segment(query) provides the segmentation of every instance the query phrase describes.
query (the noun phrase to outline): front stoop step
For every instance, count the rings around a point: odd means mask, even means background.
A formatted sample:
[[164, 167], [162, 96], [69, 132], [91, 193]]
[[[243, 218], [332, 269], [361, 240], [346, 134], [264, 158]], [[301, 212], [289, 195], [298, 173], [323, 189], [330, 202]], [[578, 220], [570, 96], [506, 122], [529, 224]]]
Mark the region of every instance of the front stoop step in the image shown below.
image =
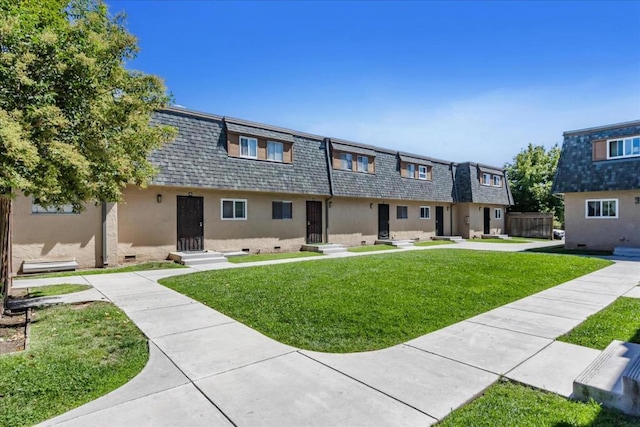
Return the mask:
[[640, 257], [640, 247], [620, 246], [614, 248], [613, 256], [632, 257]]
[[640, 345], [614, 340], [573, 382], [573, 397], [580, 400], [587, 401], [591, 398], [605, 406], [618, 409], [631, 416], [640, 416]]
[[72, 271], [77, 270], [78, 264], [75, 258], [70, 259], [50, 260], [27, 260], [23, 261], [22, 269], [22, 273], [26, 274], [31, 273], [57, 272], [64, 271]]
[[343, 253], [347, 252], [347, 248], [340, 244], [306, 244], [301, 246], [301, 251], [318, 252], [324, 254], [328, 254]]
[[431, 238], [433, 239], [431, 240], [441, 240], [452, 241], [457, 243], [464, 242], [464, 239], [460, 236], [435, 236]]
[[172, 252], [169, 254], [169, 258], [180, 264], [187, 266], [217, 263], [226, 262], [227, 260], [222, 253], [213, 251], [201, 251], [199, 252]]
[[384, 244], [394, 246], [400, 248], [414, 247], [415, 240], [411, 240], [407, 239], [403, 240], [387, 239], [383, 239], [385, 240], [376, 240], [374, 244], [379, 245]]
[[507, 239], [511, 239], [511, 237], [505, 234], [494, 234], [496, 235], [488, 234], [483, 234], [482, 237], [482, 239], [503, 239], [501, 240]]

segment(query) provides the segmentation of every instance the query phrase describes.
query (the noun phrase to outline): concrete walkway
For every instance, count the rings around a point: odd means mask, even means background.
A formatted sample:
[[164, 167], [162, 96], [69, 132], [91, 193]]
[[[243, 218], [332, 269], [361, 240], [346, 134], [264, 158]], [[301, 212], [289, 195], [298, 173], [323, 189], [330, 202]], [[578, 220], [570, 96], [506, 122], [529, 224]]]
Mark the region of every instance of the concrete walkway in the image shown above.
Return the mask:
[[[538, 387], [569, 396], [573, 379], [600, 353], [595, 350], [553, 341], [622, 295], [635, 292], [640, 279], [640, 262], [620, 261], [614, 265], [402, 344], [379, 351], [348, 354], [329, 354], [301, 350], [281, 344], [198, 302], [157, 284], [159, 278], [193, 272], [193, 268], [64, 278], [65, 284], [73, 281], [88, 283], [123, 310], [149, 338], [150, 358], [147, 367], [128, 384], [97, 400], [43, 423], [43, 425], [80, 426], [154, 425], [319, 426], [349, 425], [420, 426], [433, 424], [478, 395], [502, 375]], [[510, 251], [524, 249], [520, 244], [469, 243], [446, 246]], [[21, 287], [52, 283], [51, 278], [16, 282]], [[248, 264], [202, 265], [198, 269], [238, 268]]]

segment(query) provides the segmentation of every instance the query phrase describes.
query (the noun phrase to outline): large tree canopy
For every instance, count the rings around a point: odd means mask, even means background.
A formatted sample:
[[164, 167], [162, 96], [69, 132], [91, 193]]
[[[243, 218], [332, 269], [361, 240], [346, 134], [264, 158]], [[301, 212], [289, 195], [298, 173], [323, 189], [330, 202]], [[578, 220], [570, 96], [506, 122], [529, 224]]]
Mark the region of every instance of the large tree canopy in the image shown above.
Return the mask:
[[150, 126], [151, 113], [169, 101], [162, 81], [158, 77], [127, 69], [125, 64], [134, 58], [138, 52], [137, 41], [125, 28], [123, 15], [110, 16], [104, 2], [96, 0], [0, 0], [0, 284], [6, 297], [8, 271], [10, 198], [19, 192], [32, 196], [38, 204], [49, 206], [71, 204], [80, 211], [84, 202], [118, 201], [126, 184], [145, 185], [155, 171], [147, 159], [149, 152], [174, 136], [172, 128]]
[[171, 129], [149, 126], [151, 113], [169, 101], [162, 81], [157, 77], [125, 69], [126, 61], [133, 59], [138, 51], [135, 37], [126, 31], [123, 15], [110, 16], [104, 3], [90, 0], [0, 0], [0, 193], [5, 194], [19, 190], [31, 195], [42, 205], [57, 205], [71, 203], [80, 210], [84, 201], [118, 201], [123, 186], [129, 183], [144, 185], [154, 172], [147, 158], [149, 152], [171, 137]]
[[544, 146], [536, 146], [530, 144], [515, 156], [512, 163], [507, 163], [505, 167], [510, 187], [514, 200], [514, 204], [511, 208], [512, 211], [523, 212], [540, 212], [553, 213], [556, 220], [563, 221], [564, 217], [563, 201], [551, 193], [552, 187], [561, 149], [556, 145], [547, 151]]

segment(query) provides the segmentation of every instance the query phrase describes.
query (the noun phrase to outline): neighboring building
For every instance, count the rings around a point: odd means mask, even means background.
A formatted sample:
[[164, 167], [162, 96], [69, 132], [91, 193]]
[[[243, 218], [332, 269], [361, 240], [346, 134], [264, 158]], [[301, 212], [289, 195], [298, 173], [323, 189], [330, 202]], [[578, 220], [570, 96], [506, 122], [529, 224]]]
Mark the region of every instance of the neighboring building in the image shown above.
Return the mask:
[[18, 197], [15, 204], [13, 251], [15, 272], [19, 271], [23, 260], [75, 257], [81, 267], [112, 265], [131, 259], [142, 260], [165, 259], [170, 252], [200, 250], [266, 252], [299, 250], [304, 243], [332, 242], [348, 245], [372, 244], [379, 239], [429, 239], [439, 235], [460, 235], [468, 239], [503, 232], [505, 210], [512, 200], [503, 170], [472, 163], [458, 164], [422, 156], [235, 119], [190, 111], [171, 107], [156, 113], [152, 121], [178, 127], [177, 139], [151, 154], [150, 159], [160, 171], [147, 188], [127, 187], [121, 203], [90, 206], [81, 215], [66, 211], [46, 212], [26, 197]]
[[629, 122], [566, 132], [552, 192], [564, 196], [565, 204], [565, 247], [570, 248], [582, 248], [611, 250], [618, 246], [631, 246], [640, 247], [640, 120]]

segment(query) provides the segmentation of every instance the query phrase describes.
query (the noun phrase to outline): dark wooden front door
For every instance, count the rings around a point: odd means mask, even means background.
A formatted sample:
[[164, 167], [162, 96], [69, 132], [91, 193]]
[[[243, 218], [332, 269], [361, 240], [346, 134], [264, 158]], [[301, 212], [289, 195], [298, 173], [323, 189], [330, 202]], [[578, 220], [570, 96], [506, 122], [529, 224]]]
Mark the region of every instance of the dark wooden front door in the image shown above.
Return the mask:
[[483, 233], [486, 234], [490, 234], [490, 208], [486, 207], [484, 209], [484, 228]]
[[318, 201], [307, 201], [306, 204], [307, 233], [306, 239], [307, 243], [322, 243], [322, 202]]
[[390, 233], [389, 224], [389, 204], [378, 204], [378, 239], [389, 239], [389, 231]]
[[436, 230], [436, 236], [443, 236], [444, 234], [444, 211], [442, 206], [436, 206], [436, 222], [435, 226]]
[[177, 251], [203, 251], [203, 197], [177, 196]]

